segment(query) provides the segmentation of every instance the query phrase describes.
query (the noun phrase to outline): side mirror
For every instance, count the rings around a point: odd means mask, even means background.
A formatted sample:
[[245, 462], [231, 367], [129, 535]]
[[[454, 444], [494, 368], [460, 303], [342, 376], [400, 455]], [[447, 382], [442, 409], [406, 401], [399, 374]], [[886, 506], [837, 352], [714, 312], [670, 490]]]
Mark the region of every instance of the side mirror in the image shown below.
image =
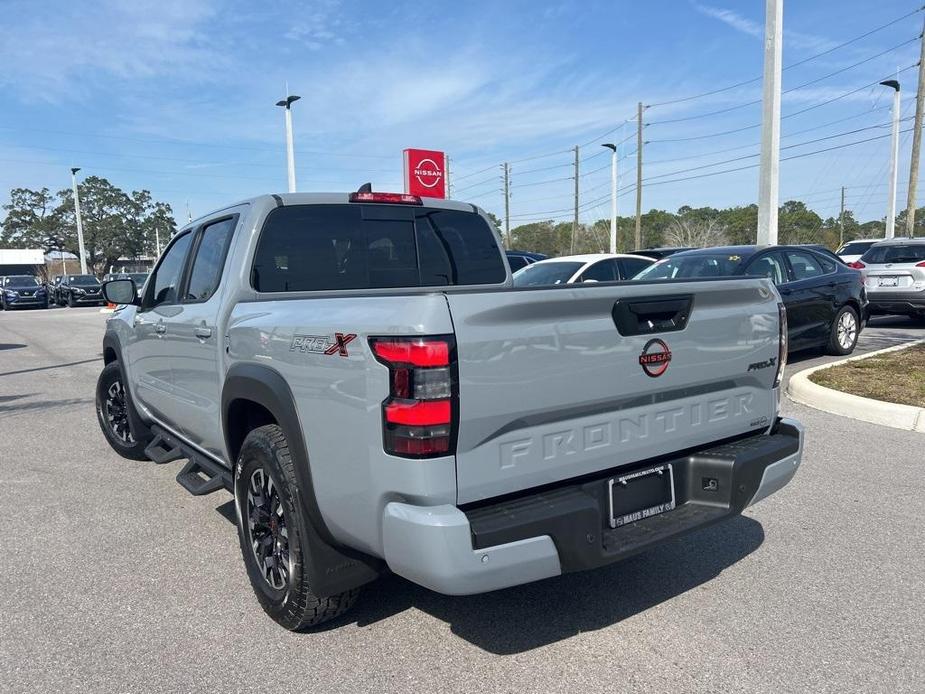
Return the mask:
[[137, 305], [140, 303], [137, 296], [137, 291], [134, 281], [130, 278], [106, 281], [102, 286], [102, 292], [107, 301], [114, 304], [124, 304]]

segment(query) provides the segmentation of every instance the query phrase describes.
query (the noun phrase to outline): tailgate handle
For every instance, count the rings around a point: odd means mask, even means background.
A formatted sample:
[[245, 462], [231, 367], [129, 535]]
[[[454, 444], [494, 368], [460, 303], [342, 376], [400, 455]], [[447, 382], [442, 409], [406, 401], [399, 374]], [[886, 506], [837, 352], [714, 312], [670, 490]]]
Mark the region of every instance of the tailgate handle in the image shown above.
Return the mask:
[[640, 335], [678, 331], [686, 326], [692, 308], [693, 298], [691, 294], [665, 297], [638, 298], [630, 300], [618, 300], [614, 305], [612, 313], [613, 319], [619, 333], [624, 336]]

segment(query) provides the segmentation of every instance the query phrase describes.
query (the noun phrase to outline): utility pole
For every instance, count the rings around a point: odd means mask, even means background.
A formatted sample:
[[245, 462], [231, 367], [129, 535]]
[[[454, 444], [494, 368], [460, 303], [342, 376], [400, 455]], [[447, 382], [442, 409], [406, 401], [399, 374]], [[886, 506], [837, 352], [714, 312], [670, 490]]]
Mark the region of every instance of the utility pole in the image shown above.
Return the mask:
[[757, 243], [761, 245], [772, 245], [778, 242], [779, 167], [780, 159], [780, 132], [783, 0], [766, 0], [765, 50], [764, 55], [762, 135], [760, 159]]
[[505, 227], [506, 245], [508, 249], [511, 249], [510, 205], [510, 165], [506, 161], [503, 165], [504, 178], [505, 218]]
[[579, 220], [579, 147], [576, 145], [574, 149], [574, 214], [570, 248], [570, 252], [574, 254], [575, 250], [575, 241], [577, 235]]
[[617, 241], [617, 190], [618, 172], [617, 168], [618, 164], [617, 149], [617, 145], [610, 143], [602, 144], [602, 146], [611, 150], [611, 209], [610, 232], [610, 253], [616, 253]]
[[839, 221], [840, 232], [839, 248], [844, 244], [844, 227], [845, 205], [845, 188], [843, 185], [841, 188], [841, 195], [840, 212]]
[[296, 192], [296, 181], [292, 125], [291, 112], [291, 104], [302, 97], [294, 95], [288, 95], [288, 84], [287, 86], [287, 96], [282, 100], [276, 103], [276, 105], [284, 108], [285, 112], [286, 143], [287, 159], [288, 181], [288, 193]]
[[900, 96], [900, 83], [896, 80], [887, 80], [880, 83], [880, 84], [894, 89], [892, 111], [891, 164], [889, 183], [888, 206], [885, 229], [885, 238], [894, 238], [895, 234], [896, 199], [898, 168], [899, 140]]
[[446, 195], [447, 199], [452, 197], [452, 185], [450, 171], [450, 157], [444, 153], [444, 167], [445, 173]]
[[921, 39], [918, 79], [918, 88], [917, 92], [910, 166], [909, 183], [907, 198], [906, 236], [911, 237], [915, 236], [916, 191], [918, 180], [923, 117], [923, 108], [925, 108], [925, 30], [923, 31]]
[[637, 111], [637, 165], [636, 188], [636, 209], [635, 232], [635, 249], [641, 249], [642, 179], [643, 134], [643, 106], [642, 102], [638, 102]]
[[82, 169], [78, 167], [71, 168], [72, 178], [72, 185], [74, 200], [75, 212], [78, 240], [79, 257], [81, 274], [87, 274], [87, 267], [83, 232], [78, 188], [76, 178], [76, 173]]

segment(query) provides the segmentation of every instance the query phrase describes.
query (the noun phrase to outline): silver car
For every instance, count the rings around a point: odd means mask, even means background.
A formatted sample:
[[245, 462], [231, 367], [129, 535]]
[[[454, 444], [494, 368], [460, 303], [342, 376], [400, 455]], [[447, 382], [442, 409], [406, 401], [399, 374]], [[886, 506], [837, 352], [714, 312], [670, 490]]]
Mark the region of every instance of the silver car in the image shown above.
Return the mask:
[[875, 243], [854, 266], [863, 271], [871, 314], [901, 314], [925, 319], [925, 239], [892, 239]]

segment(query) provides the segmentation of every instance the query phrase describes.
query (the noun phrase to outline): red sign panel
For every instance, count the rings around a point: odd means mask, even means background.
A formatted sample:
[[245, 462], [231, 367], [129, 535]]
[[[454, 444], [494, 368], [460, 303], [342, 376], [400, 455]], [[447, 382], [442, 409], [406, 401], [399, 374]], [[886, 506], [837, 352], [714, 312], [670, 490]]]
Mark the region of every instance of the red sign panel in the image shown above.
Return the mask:
[[405, 192], [414, 195], [438, 198], [446, 198], [446, 161], [444, 152], [418, 149], [404, 149], [404, 178]]

